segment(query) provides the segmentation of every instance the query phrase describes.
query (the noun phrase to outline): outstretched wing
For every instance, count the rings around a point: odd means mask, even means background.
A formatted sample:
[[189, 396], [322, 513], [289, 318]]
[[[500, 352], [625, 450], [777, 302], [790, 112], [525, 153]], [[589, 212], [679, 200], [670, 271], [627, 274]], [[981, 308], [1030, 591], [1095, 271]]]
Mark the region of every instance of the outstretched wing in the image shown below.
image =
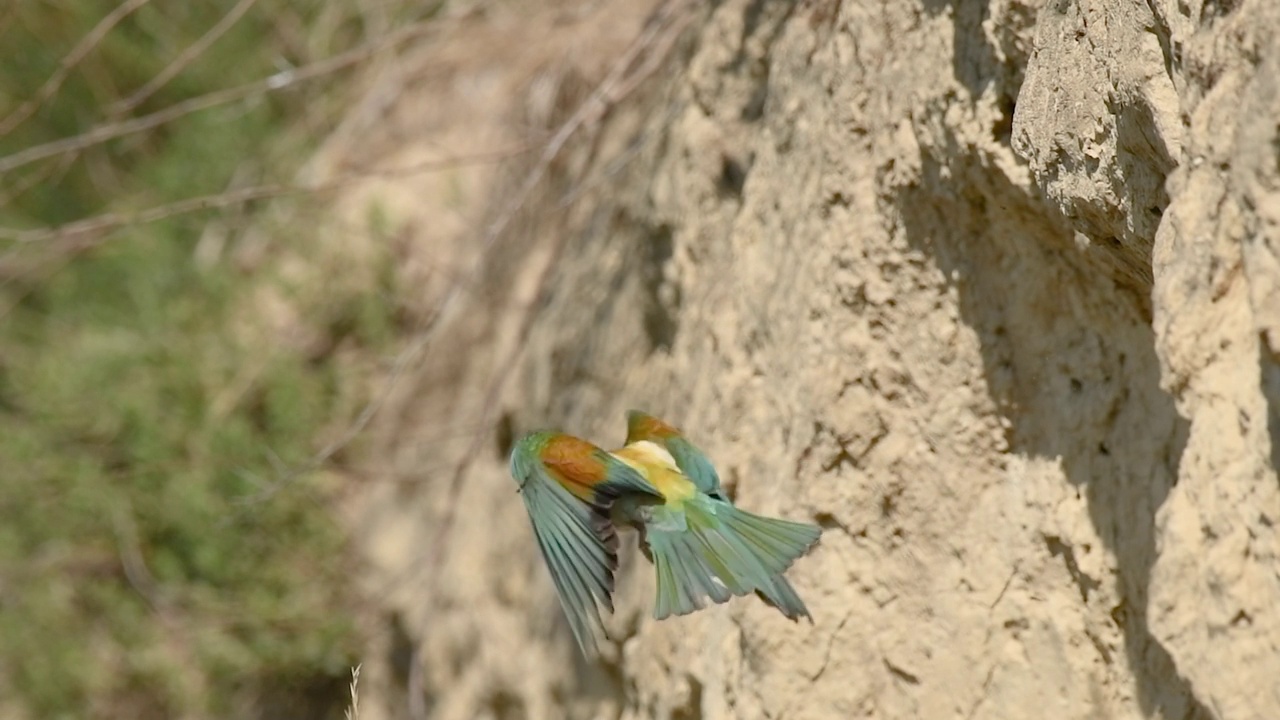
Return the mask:
[[607, 510], [609, 505], [620, 496], [637, 493], [660, 497], [660, 493], [644, 475], [597, 446], [573, 436], [557, 435], [549, 440], [540, 450], [538, 458], [552, 479], [582, 501]]
[[554, 481], [535, 471], [535, 475], [523, 487], [522, 494], [539, 548], [545, 560], [573, 634], [584, 654], [590, 657], [599, 654], [598, 639], [605, 634], [599, 612], [601, 606], [613, 612], [612, 594], [617, 563], [617, 536], [606, 514], [575, 497]]
[[718, 474], [707, 456], [683, 436], [679, 430], [657, 418], [641, 411], [632, 410], [627, 413], [628, 426], [627, 445], [641, 441], [649, 441], [664, 447], [676, 462], [678, 469], [695, 484], [699, 491], [718, 499], [725, 499]]
[[519, 486], [541, 552], [574, 635], [583, 653], [589, 657], [599, 654], [598, 638], [604, 635], [599, 608], [613, 612], [612, 594], [617, 563], [617, 535], [609, 514], [615, 499], [626, 494], [659, 495], [656, 489], [638, 472], [586, 441], [558, 433], [532, 433], [518, 442], [511, 458], [511, 471]]

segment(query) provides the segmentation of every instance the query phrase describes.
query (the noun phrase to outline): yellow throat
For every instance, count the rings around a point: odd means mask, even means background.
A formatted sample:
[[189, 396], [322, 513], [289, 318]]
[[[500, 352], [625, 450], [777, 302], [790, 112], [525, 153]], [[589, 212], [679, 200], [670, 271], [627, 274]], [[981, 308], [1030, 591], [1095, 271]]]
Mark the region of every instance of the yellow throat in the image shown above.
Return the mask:
[[669, 504], [681, 503], [695, 496], [697, 492], [696, 485], [679, 471], [674, 459], [666, 449], [648, 440], [633, 443], [610, 453], [615, 457], [639, 472], [655, 486]]

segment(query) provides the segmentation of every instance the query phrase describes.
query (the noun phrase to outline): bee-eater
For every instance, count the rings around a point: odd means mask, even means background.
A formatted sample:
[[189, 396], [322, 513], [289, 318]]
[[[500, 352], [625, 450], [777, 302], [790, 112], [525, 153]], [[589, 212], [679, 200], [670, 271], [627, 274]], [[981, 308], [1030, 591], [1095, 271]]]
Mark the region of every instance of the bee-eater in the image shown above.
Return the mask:
[[758, 592], [792, 620], [809, 613], [782, 573], [817, 541], [821, 531], [817, 526], [758, 516], [736, 508], [723, 496], [717, 476], [707, 457], [670, 426], [642, 413], [630, 413], [627, 446], [611, 453], [581, 439], [559, 433], [539, 432], [524, 436], [512, 451], [511, 471], [521, 490], [536, 537], [577, 641], [587, 656], [596, 653], [596, 632], [603, 632], [598, 607], [612, 609], [618, 524], [640, 529], [645, 554], [653, 561], [657, 576], [656, 619], [691, 613], [705, 605], [705, 598], [720, 604], [732, 597]]
[[535, 536], [574, 636], [585, 656], [597, 655], [596, 634], [603, 634], [598, 605], [613, 611], [612, 596], [617, 560], [617, 536], [609, 514], [613, 503], [625, 493], [660, 498], [659, 491], [631, 467], [587, 441], [557, 432], [544, 431], [527, 434], [517, 442], [511, 454], [510, 467], [528, 511]]
[[[766, 542], [762, 548], [772, 549], [774, 562], [785, 559], [782, 569], [772, 574], [769, 583], [761, 583], [755, 590], [766, 602], [775, 607], [791, 620], [796, 621], [801, 617], [812, 619], [805, 605], [781, 572], [796, 558], [803, 554], [819, 537], [821, 530], [818, 526], [763, 518], [739, 511], [735, 513], [765, 522], [748, 523], [744, 540], [762, 535]], [[626, 448], [636, 448], [642, 456], [647, 454], [640, 443], [651, 443], [666, 451], [682, 475], [694, 484], [699, 493], [718, 503], [732, 504], [723, 492], [718, 474], [707, 456], [695, 446], [676, 428], [644, 412], [633, 410], [627, 413], [628, 426]], [[767, 542], [771, 538], [793, 541], [791, 545]], [[789, 553], [802, 545], [798, 553]]]

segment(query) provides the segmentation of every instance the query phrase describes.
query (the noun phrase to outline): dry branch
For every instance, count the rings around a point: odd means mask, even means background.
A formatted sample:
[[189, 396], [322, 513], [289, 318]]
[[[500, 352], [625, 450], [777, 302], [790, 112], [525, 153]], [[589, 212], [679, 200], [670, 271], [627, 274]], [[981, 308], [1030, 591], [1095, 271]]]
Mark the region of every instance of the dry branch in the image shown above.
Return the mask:
[[[676, 39], [690, 19], [688, 3], [679, 0], [669, 0], [658, 11], [645, 29], [613, 66], [607, 76], [547, 145], [540, 159], [504, 212], [490, 229], [491, 233], [501, 233], [571, 137], [588, 126], [595, 128], [610, 107], [629, 95], [659, 68]], [[484, 433], [478, 433], [455, 469], [446, 496], [445, 513], [432, 546], [430, 567], [437, 567], [447, 545], [450, 530], [455, 519], [458, 495], [485, 439]], [[506, 357], [496, 367], [512, 368], [526, 348], [537, 309], [542, 304], [536, 299], [526, 305], [515, 340]], [[490, 385], [482, 406], [481, 426], [489, 425], [511, 373], [499, 371]], [[542, 296], [547, 290], [559, 257], [565, 247], [565, 237], [556, 236], [539, 274], [537, 296]], [[496, 235], [486, 238], [490, 244]]]
[[190, 198], [160, 205], [130, 213], [110, 212], [51, 228], [24, 230], [13, 228], [0, 228], [0, 240], [7, 240], [22, 244], [36, 243], [92, 233], [108, 233], [124, 227], [150, 223], [198, 211], [221, 209], [254, 201], [292, 195], [320, 193], [354, 185], [368, 180], [411, 176], [472, 165], [497, 162], [517, 156], [527, 151], [527, 147], [519, 146], [500, 150], [428, 161], [400, 168], [349, 172], [329, 181], [312, 185], [270, 184], [250, 187]]
[[152, 129], [194, 113], [246, 99], [258, 95], [280, 90], [336, 72], [397, 47], [430, 31], [434, 26], [430, 22], [419, 22], [392, 33], [385, 37], [323, 60], [274, 74], [256, 81], [189, 99], [150, 114], [127, 120], [105, 123], [78, 135], [34, 146], [0, 158], [0, 175], [35, 162], [67, 153], [77, 152], [118, 138]]
[[22, 104], [0, 122], [0, 137], [6, 136], [27, 119], [41, 106], [57, 93], [73, 68], [121, 21], [130, 14], [145, 5], [150, 0], [128, 0], [106, 15], [61, 61], [58, 68], [45, 82], [35, 96]]
[[188, 47], [155, 76], [127, 98], [112, 105], [108, 111], [108, 115], [117, 118], [131, 112], [180, 73], [193, 62], [244, 16], [258, 0], [241, 0], [202, 36]]
[[[614, 64], [604, 79], [591, 94], [548, 140], [533, 167], [492, 222], [486, 226], [480, 242], [482, 257], [494, 246], [571, 139], [586, 128], [595, 127], [608, 109], [631, 93], [642, 80], [653, 73], [689, 19], [687, 0], [669, 0], [658, 11], [641, 34]], [[319, 467], [358, 436], [388, 400], [407, 369], [416, 361], [463, 294], [464, 288], [472, 284], [484, 266], [479, 265], [454, 281], [404, 349], [398, 353], [384, 386], [340, 436], [312, 457], [310, 461], [279, 477], [261, 491], [244, 499], [245, 503], [257, 503], [272, 497], [302, 475]], [[431, 565], [436, 567], [453, 521], [457, 494], [471, 463], [465, 460], [455, 470], [448, 494], [447, 508], [433, 547]], [[522, 350], [532, 325], [532, 309], [528, 309], [520, 329], [519, 337], [509, 359], [514, 360]], [[505, 384], [504, 373], [497, 378], [487, 394], [484, 413], [486, 420]], [[563, 245], [563, 238], [554, 238], [555, 245], [541, 272], [539, 287], [545, 287], [556, 257]], [[477, 432], [470, 456], [482, 440], [484, 432]]]

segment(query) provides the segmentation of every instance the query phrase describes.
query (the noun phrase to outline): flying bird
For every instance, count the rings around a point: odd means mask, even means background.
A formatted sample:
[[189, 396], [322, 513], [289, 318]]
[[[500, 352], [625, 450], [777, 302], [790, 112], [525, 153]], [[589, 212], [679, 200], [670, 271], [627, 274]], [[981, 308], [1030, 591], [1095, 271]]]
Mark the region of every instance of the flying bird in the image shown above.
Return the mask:
[[604, 633], [598, 609], [599, 605], [613, 612], [612, 596], [617, 565], [617, 537], [610, 514], [613, 503], [624, 494], [660, 497], [660, 492], [634, 469], [593, 444], [560, 432], [542, 431], [527, 434], [514, 445], [509, 464], [530, 517], [535, 539], [545, 560], [564, 611], [577, 642], [586, 656], [598, 655], [597, 636]]
[[599, 609], [612, 610], [618, 546], [616, 528], [626, 525], [640, 530], [643, 550], [655, 566], [657, 585], [654, 618], [688, 614], [707, 605], [756, 592], [794, 621], [809, 612], [782, 573], [819, 540], [819, 526], [763, 517], [738, 509], [723, 495], [717, 474], [707, 457], [672, 427], [650, 416], [634, 411], [628, 415], [627, 445], [611, 453], [568, 434], [546, 431], [531, 433], [518, 440], [512, 452], [510, 467], [528, 511], [535, 536], [576, 640], [586, 656], [598, 655], [598, 637], [604, 634]]
[[[745, 537], [765, 540], [762, 549], [771, 550], [775, 565], [781, 564], [781, 568], [771, 575], [768, 583], [760, 583], [755, 592], [790, 619], [796, 622], [801, 616], [812, 620], [808, 609], [782, 573], [798, 556], [804, 554], [819, 538], [822, 529], [815, 525], [763, 518], [737, 509], [730, 523], [742, 524], [737, 518], [744, 515], [760, 522], [753, 522], [745, 533]], [[676, 428], [644, 412], [633, 410], [627, 413], [628, 431], [623, 452], [630, 448], [633, 455], [653, 457], [655, 452], [643, 443], [650, 443], [665, 451], [681, 474], [694, 484], [699, 493], [713, 501], [710, 505], [713, 509], [722, 504], [733, 505], [724, 492], [717, 472], [707, 456], [695, 446]], [[660, 466], [666, 460], [660, 453], [656, 453]], [[790, 554], [800, 543], [804, 546], [798, 553]], [[784, 540], [784, 545], [778, 545], [777, 540]]]

